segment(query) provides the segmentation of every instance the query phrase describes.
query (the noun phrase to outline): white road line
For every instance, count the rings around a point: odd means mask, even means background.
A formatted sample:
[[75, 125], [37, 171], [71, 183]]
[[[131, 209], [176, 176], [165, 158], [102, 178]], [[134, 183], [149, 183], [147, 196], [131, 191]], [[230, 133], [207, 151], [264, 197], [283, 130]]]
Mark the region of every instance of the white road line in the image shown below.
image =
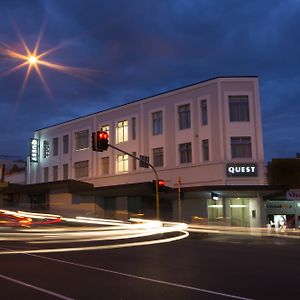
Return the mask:
[[67, 297], [63, 295], [47, 290], [33, 285], [25, 282], [14, 279], [15, 278], [8, 277], [4, 275], [0, 274], [0, 278], [16, 283], [39, 291], [56, 297], [60, 299], [69, 300], [74, 300], [74, 298]]
[[225, 297], [234, 299], [247, 300], [252, 300], [254, 299], [243, 297], [228, 294], [214, 291], [205, 289], [198, 288], [190, 286], [164, 281], [154, 279], [145, 277], [138, 276], [111, 270], [92, 266], [61, 260], [43, 256], [32, 254], [24, 254], [31, 256], [56, 262], [62, 263], [93, 270], [110, 273], [118, 275], [136, 279], [153, 282], [177, 287], [206, 293], [211, 294], [213, 294]]

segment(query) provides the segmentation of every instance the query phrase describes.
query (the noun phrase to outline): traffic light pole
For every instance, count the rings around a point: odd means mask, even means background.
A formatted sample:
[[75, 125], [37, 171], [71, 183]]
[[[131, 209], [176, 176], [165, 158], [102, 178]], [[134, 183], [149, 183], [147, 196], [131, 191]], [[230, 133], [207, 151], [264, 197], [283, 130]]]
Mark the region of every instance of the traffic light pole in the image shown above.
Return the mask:
[[[158, 183], [158, 175], [156, 170], [148, 161], [147, 163], [151, 168], [154, 172], [156, 179], [156, 219], [159, 220], [160, 218], [160, 213], [159, 200]], [[137, 159], [135, 160], [144, 161], [130, 153], [123, 150], [113, 145], [109, 144], [108, 145], [108, 146], [114, 149], [130, 156], [131, 157]]]

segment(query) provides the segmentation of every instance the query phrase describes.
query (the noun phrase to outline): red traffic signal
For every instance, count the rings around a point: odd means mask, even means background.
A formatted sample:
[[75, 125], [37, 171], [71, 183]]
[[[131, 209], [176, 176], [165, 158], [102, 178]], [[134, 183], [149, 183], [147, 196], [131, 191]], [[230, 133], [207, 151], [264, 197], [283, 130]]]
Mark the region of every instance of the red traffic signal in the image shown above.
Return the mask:
[[[160, 179], [158, 181], [158, 192], [164, 192], [166, 189], [165, 181]], [[155, 194], [156, 190], [156, 180], [153, 180], [152, 184], [153, 188], [153, 191]]]
[[109, 135], [107, 132], [103, 131], [92, 132], [92, 147], [93, 151], [99, 151], [101, 152], [107, 150], [109, 145], [108, 143], [109, 141]]

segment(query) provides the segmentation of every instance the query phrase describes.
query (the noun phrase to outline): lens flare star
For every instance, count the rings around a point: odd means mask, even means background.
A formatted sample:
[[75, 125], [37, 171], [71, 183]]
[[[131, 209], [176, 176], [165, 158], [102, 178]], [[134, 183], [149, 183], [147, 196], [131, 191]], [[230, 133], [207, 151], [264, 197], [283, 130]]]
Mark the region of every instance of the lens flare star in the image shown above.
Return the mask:
[[42, 36], [42, 30], [39, 34], [33, 51], [30, 50], [23, 37], [17, 29], [18, 36], [24, 49], [23, 52], [18, 51], [9, 46], [5, 44], [0, 44], [0, 57], [3, 59], [11, 59], [16, 60], [21, 62], [13, 67], [0, 74], [2, 77], [6, 76], [23, 68], [27, 68], [20, 92], [20, 96], [23, 94], [32, 70], [36, 72], [43, 85], [49, 96], [52, 96], [49, 88], [41, 71], [41, 66], [61, 72], [77, 78], [79, 79], [91, 81], [91, 75], [97, 73], [97, 71], [88, 69], [72, 67], [50, 62], [44, 59], [46, 56], [64, 46], [66, 46], [62, 44], [57, 46], [40, 53], [39, 54], [39, 49]]

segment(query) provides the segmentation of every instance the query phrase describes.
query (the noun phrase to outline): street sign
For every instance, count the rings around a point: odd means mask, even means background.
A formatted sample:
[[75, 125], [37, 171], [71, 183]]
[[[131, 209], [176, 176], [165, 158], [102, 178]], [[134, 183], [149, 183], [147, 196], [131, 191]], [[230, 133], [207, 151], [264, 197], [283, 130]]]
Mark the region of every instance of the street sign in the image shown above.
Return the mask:
[[139, 166], [145, 168], [149, 168], [149, 156], [140, 155]]

